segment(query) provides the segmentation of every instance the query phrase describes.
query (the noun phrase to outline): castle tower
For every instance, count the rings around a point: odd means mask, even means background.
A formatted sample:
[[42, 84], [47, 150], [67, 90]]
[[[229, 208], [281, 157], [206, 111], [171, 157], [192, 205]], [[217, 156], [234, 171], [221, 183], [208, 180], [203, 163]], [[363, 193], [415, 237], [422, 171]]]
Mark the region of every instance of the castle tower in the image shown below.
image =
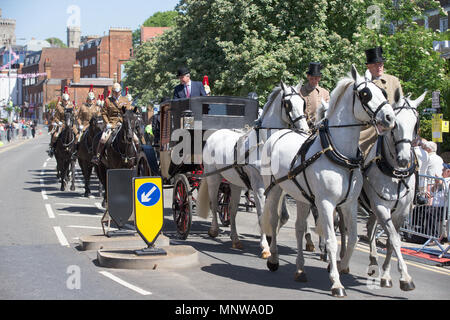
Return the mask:
[[81, 31], [79, 26], [69, 26], [71, 27], [67, 27], [67, 46], [70, 48], [78, 48], [80, 44], [81, 40]]

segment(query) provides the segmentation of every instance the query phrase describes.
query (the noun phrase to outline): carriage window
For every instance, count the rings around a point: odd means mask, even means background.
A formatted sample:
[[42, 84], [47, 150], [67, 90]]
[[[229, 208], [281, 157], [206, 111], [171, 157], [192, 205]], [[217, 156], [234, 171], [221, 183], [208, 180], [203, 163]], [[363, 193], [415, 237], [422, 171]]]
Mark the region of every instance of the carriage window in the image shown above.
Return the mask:
[[203, 104], [203, 114], [210, 115], [218, 115], [239, 116], [245, 116], [245, 105], [223, 104]]

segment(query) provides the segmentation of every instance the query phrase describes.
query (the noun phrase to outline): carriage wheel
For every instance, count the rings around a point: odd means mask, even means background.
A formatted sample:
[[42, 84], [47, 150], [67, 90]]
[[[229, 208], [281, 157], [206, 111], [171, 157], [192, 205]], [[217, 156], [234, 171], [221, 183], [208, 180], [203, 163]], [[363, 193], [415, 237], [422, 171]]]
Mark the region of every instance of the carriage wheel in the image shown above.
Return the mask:
[[152, 172], [146, 156], [144, 152], [141, 151], [138, 156], [137, 165], [137, 176], [141, 177], [144, 176], [152, 176]]
[[190, 191], [190, 187], [188, 179], [185, 175], [175, 175], [175, 180], [173, 192], [173, 202], [172, 206], [174, 222], [175, 222], [178, 234], [181, 239], [185, 240], [189, 233], [191, 225], [192, 219], [192, 212], [193, 208], [192, 195]]
[[229, 208], [231, 196], [231, 190], [229, 184], [226, 182], [222, 182], [219, 188], [219, 190], [217, 198], [218, 205], [217, 210], [218, 215], [223, 226], [226, 227], [230, 225], [230, 215]]

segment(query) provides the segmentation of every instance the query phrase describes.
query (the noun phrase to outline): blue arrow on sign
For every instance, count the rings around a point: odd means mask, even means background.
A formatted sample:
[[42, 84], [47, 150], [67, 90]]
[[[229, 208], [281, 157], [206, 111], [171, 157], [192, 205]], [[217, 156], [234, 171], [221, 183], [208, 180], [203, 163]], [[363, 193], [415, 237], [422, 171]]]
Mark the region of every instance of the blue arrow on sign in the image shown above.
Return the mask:
[[137, 195], [138, 200], [142, 205], [147, 206], [152, 206], [159, 202], [161, 196], [161, 192], [157, 186], [155, 184], [151, 183], [145, 183], [138, 188]]

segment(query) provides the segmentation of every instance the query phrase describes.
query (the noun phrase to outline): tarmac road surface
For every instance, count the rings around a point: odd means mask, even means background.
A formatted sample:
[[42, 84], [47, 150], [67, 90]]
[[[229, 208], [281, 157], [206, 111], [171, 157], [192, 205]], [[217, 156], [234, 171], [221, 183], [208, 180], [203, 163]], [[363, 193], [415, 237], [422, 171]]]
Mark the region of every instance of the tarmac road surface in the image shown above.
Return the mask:
[[[228, 228], [221, 228], [221, 234], [214, 240], [208, 236], [209, 221], [194, 216], [190, 235], [186, 241], [177, 239], [171, 211], [171, 189], [164, 189], [164, 225], [163, 234], [170, 238], [172, 245], [190, 245], [199, 252], [200, 265], [171, 271], [158, 268], [151, 270], [108, 269], [98, 266], [96, 251], [79, 251], [79, 238], [84, 235], [102, 234], [100, 219], [104, 211], [101, 207], [97, 192], [98, 180], [94, 177], [92, 182], [95, 198], [82, 198], [83, 191], [81, 173], [77, 170], [77, 189], [73, 192], [69, 191], [61, 192], [55, 174], [55, 158], [49, 159], [46, 152], [50, 136], [44, 134], [32, 140], [22, 141], [0, 150], [0, 260], [0, 299], [87, 300], [101, 299], [112, 300], [142, 299], [151, 300], [173, 300], [177, 301], [192, 300], [226, 301], [231, 300], [337, 300], [330, 295], [331, 284], [324, 262], [320, 261], [318, 253], [306, 253], [307, 284], [293, 281], [295, 269], [296, 245], [294, 230], [295, 208], [291, 207], [291, 218], [281, 230], [279, 237], [280, 266], [277, 272], [268, 271], [265, 260], [259, 258], [260, 252], [256, 212], [240, 211], [237, 218], [237, 226], [244, 246], [243, 250], [232, 249]], [[393, 288], [381, 288], [366, 275], [368, 262], [368, 245], [360, 241], [350, 263], [350, 274], [341, 276], [341, 280], [347, 291], [347, 300], [437, 300], [450, 298], [450, 267], [434, 266], [415, 261], [407, 261], [409, 273], [413, 277], [416, 289], [405, 293], [399, 289], [399, 274], [396, 267], [396, 258], [392, 263]], [[365, 219], [360, 218], [360, 234], [364, 233]]]

